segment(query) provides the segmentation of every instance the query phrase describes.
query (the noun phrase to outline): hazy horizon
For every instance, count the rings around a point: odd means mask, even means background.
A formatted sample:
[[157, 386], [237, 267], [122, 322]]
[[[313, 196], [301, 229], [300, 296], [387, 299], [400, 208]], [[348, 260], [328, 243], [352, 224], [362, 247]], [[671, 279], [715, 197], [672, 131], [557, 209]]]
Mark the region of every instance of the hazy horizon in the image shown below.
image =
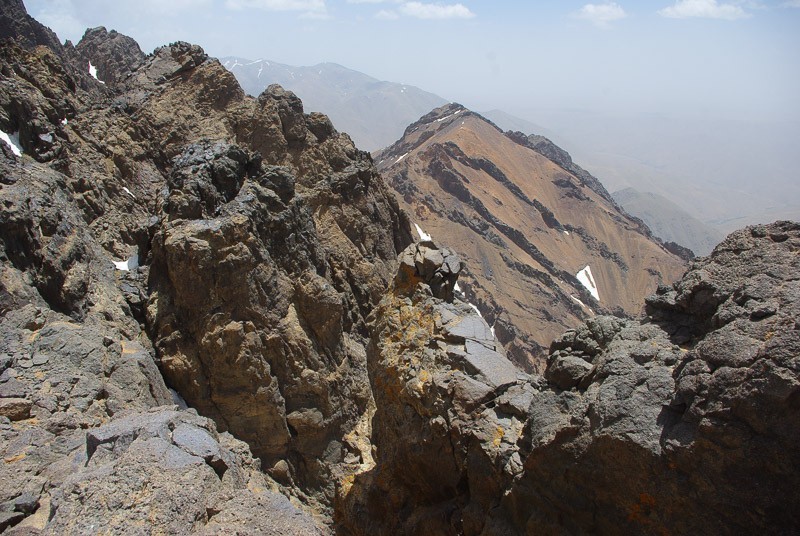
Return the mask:
[[25, 2], [30, 14], [53, 29], [62, 40], [78, 41], [87, 27], [104, 26], [135, 38], [145, 52], [178, 39], [200, 44], [212, 56], [260, 57], [292, 65], [311, 65], [330, 61], [381, 79], [410, 84], [478, 110], [502, 108], [518, 114], [520, 109], [573, 110], [594, 113], [662, 114], [671, 116], [768, 121], [800, 121], [800, 63], [797, 59], [800, 42], [800, 0], [747, 1], [743, 0], [660, 0], [594, 3], [564, 1], [488, 3], [482, 0], [440, 3], [382, 0], [177, 0], [167, 3], [156, 0], [120, 0], [110, 3], [99, 0], [29, 0]]
[[442, 3], [389, 0], [177, 0], [167, 3], [156, 0], [120, 0], [111, 4], [98, 0], [27, 0], [30, 14], [56, 31], [60, 39], [77, 42], [88, 27], [104, 26], [135, 38], [145, 52], [180, 39], [201, 45], [211, 56], [265, 59], [297, 67], [332, 62], [379, 79], [412, 85], [479, 112], [500, 109], [536, 125], [535, 132], [551, 136], [612, 191], [629, 186], [662, 195], [721, 230], [779, 218], [800, 219], [800, 155], [794, 147], [800, 135], [800, 10], [800, 0], [659, 0], [594, 3], [563, 1], [489, 3], [475, 0]]

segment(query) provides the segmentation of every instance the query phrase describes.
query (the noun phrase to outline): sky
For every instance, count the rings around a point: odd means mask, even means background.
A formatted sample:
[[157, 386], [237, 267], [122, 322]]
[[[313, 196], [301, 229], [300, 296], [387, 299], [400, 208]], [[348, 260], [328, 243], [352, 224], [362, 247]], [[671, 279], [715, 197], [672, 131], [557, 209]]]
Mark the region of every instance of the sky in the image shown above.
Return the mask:
[[201, 45], [212, 57], [235, 56], [298, 65], [334, 62], [384, 80], [411, 84], [477, 110], [584, 110], [601, 113], [665, 114], [674, 116], [773, 121], [800, 121], [800, 0], [645, 0], [589, 3], [569, 0], [514, 1], [472, 0], [434, 2], [390, 0], [113, 0], [24, 0], [30, 14], [53, 29], [62, 40], [78, 41], [87, 27], [104, 26], [135, 38], [145, 52], [180, 39]]

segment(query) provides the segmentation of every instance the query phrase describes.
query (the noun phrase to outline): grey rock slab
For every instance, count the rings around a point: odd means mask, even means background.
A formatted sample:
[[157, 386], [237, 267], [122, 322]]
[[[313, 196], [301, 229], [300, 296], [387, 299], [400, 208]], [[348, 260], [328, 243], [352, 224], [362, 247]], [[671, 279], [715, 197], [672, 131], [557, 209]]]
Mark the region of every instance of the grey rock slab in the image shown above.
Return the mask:
[[109, 424], [88, 431], [86, 435], [86, 443], [87, 455], [90, 460], [100, 445], [106, 445], [117, 455], [125, 451], [132, 442], [140, 437], [144, 439], [158, 437], [170, 441], [169, 423], [179, 415], [177, 411], [166, 410], [162, 411], [136, 414], [121, 418]]
[[0, 398], [25, 398], [28, 394], [26, 385], [14, 378], [11, 378], [0, 384]]
[[221, 453], [219, 444], [206, 430], [189, 424], [181, 424], [172, 432], [172, 442], [189, 454], [196, 456], [208, 461], [216, 457], [220, 457]]
[[468, 339], [466, 342], [466, 355], [464, 356], [465, 368], [467, 372], [473, 375], [478, 379], [494, 387], [498, 387], [517, 382], [519, 371], [507, 358], [496, 352]]
[[493, 341], [494, 337], [488, 324], [480, 317], [476, 315], [470, 315], [462, 318], [454, 323], [445, 326], [445, 330], [446, 334], [454, 338], [467, 339], [471, 339], [475, 341]]

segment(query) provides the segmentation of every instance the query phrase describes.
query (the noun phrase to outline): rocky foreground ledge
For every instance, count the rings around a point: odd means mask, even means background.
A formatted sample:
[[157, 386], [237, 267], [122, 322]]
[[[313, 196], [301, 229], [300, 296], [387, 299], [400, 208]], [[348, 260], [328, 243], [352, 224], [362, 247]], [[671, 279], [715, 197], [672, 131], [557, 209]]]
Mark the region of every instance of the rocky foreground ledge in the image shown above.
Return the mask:
[[[691, 534], [792, 533], [800, 524], [800, 330], [800, 223], [782, 222], [737, 231], [720, 244], [710, 257], [696, 261], [681, 280], [648, 299], [648, 317], [640, 322], [597, 316], [553, 342], [545, 377], [511, 374], [502, 355], [492, 355], [492, 339], [478, 319], [468, 317], [468, 307], [437, 300], [425, 285], [386, 296], [378, 307], [368, 358], [371, 382], [377, 408], [373, 440], [377, 450], [375, 468], [358, 476], [338, 512], [343, 534], [543, 534], [590, 533]], [[487, 358], [477, 363], [470, 349]]]

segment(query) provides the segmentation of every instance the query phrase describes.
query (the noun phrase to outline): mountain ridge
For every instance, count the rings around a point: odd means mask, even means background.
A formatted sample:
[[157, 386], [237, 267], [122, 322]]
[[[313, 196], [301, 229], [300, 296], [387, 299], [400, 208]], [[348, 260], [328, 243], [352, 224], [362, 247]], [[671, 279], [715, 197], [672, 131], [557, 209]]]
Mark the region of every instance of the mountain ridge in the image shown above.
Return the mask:
[[339, 131], [347, 132], [360, 147], [370, 151], [384, 147], [399, 137], [406, 125], [430, 109], [445, 103], [445, 99], [411, 85], [379, 80], [370, 76], [335, 63], [326, 62], [310, 66], [292, 66], [262, 59], [253, 61], [235, 57], [221, 58], [223, 65], [235, 75], [246, 92], [254, 96], [259, 95], [270, 83], [277, 83], [293, 91], [302, 98], [307, 109], [327, 113]]
[[[0, 531], [11, 536], [111, 533], [348, 535], [432, 534], [457, 535], [596, 533], [790, 533], [800, 524], [797, 492], [800, 461], [800, 327], [800, 223], [780, 222], [737, 230], [674, 283], [659, 285], [640, 321], [599, 315], [578, 322], [549, 343], [543, 374], [527, 374], [514, 366], [488, 324], [461, 296], [456, 281], [508, 265], [544, 286], [534, 295], [546, 312], [548, 296], [563, 297], [579, 314], [583, 309], [567, 292], [595, 299], [574, 271], [608, 301], [609, 271], [636, 263], [608, 238], [562, 209], [579, 200], [607, 211], [593, 215], [637, 240], [636, 225], [564, 168], [499, 133], [495, 126], [463, 110], [437, 116], [411, 134], [433, 142], [393, 158], [395, 164], [418, 162], [447, 188], [423, 198], [433, 209], [452, 204], [456, 222], [505, 248], [491, 259], [467, 259], [429, 238], [412, 241], [411, 223], [370, 158], [322, 114], [305, 112], [298, 96], [274, 84], [256, 98], [248, 97], [233, 76], [195, 44], [175, 42], [146, 56], [126, 37], [95, 27], [77, 45], [37, 46], [14, 33], [44, 35], [19, 0], [0, 4], [0, 17], [20, 22], [0, 29], [0, 202]], [[530, 229], [549, 239], [575, 240], [596, 270], [564, 264]], [[517, 184], [512, 166], [481, 148], [487, 138], [529, 170]], [[486, 209], [488, 219], [454, 204], [451, 193]], [[412, 197], [423, 185], [407, 178], [398, 181]], [[497, 209], [512, 205], [522, 208], [517, 221]]]
[[[637, 315], [639, 300], [659, 282], [678, 276], [684, 263], [655, 241], [646, 226], [623, 212], [595, 178], [568, 161], [556, 162], [536, 151], [531, 141], [522, 134], [506, 133], [482, 116], [454, 103], [435, 109], [407, 127], [402, 139], [372, 157], [398, 195], [399, 200], [417, 226], [435, 239], [446, 235], [449, 245], [467, 258], [467, 267], [461, 277], [461, 288], [496, 330], [498, 337], [517, 364], [529, 370], [539, 370], [549, 337], [600, 311]], [[600, 278], [600, 302], [576, 276], [584, 271]], [[628, 238], [643, 248], [637, 255], [625, 242]], [[638, 299], [629, 294], [638, 287]], [[546, 297], [538, 304], [538, 293]], [[594, 220], [580, 213], [594, 214]]]

